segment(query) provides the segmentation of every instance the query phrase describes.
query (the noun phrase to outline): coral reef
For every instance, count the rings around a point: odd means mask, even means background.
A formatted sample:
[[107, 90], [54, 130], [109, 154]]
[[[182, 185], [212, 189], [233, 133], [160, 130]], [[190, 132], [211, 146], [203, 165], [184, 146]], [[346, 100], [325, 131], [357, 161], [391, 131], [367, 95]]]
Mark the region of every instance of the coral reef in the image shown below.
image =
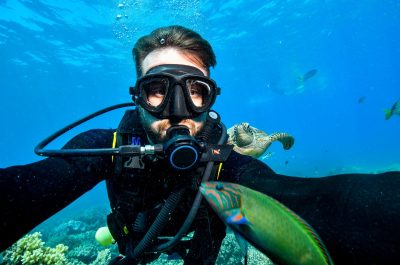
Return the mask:
[[68, 247], [62, 244], [58, 244], [55, 248], [46, 247], [44, 242], [42, 241], [40, 232], [35, 232], [35, 233], [27, 235], [21, 239], [8, 250], [7, 250], [3, 260], [7, 263], [5, 264], [20, 265], [18, 264], [26, 265], [30, 264], [35, 265], [39, 264], [44, 265], [62, 265], [67, 264], [67, 261], [65, 255], [68, 249]]
[[85, 263], [81, 261], [78, 259], [72, 258], [68, 260], [68, 265], [103, 265], [108, 264], [111, 260], [111, 253], [110, 249], [105, 249], [99, 252], [98, 253], [96, 258], [93, 262], [89, 263]]
[[106, 248], [99, 245], [95, 239], [95, 234], [98, 228], [105, 225], [106, 221], [106, 216], [109, 211], [107, 207], [94, 207], [78, 213], [64, 219], [65, 221], [56, 225], [55, 228], [47, 232], [48, 244], [55, 245], [61, 242], [69, 246], [69, 250], [66, 256], [71, 265], [87, 265], [106, 264], [108, 263], [100, 260], [106, 257], [111, 260], [111, 256], [117, 256], [117, 250], [115, 245], [109, 247], [111, 248]]
[[107, 264], [111, 259], [111, 255], [116, 256], [117, 252], [116, 245], [109, 248], [105, 248], [99, 245], [95, 240], [95, 233], [97, 228], [105, 224], [108, 210], [105, 206], [100, 208], [93, 208], [82, 211], [75, 212], [72, 216], [61, 215], [61, 217], [52, 218], [35, 229], [37, 231], [41, 231], [26, 236], [21, 239], [6, 251], [4, 253], [4, 258], [0, 263], [10, 265], [23, 265], [27, 264], [44, 265], [50, 264], [55, 265], [61, 265], [65, 264], [72, 265], [102, 265]]
[[100, 251], [97, 256], [95, 260], [89, 265], [99, 265], [108, 264], [108, 263], [111, 259], [111, 253], [110, 249], [103, 249], [105, 250]]
[[[45, 265], [49, 264], [60, 265], [66, 264], [71, 265], [100, 265], [107, 264], [114, 257], [119, 255], [115, 244], [107, 248], [103, 247], [98, 244], [95, 239], [96, 230], [100, 227], [105, 225], [106, 221], [106, 216], [109, 210], [105, 207], [99, 208], [86, 209], [83, 211], [75, 212], [69, 216], [64, 215], [60, 218], [47, 221], [36, 229], [40, 231], [26, 236], [20, 240], [5, 252], [4, 260], [0, 263], [12, 265], [39, 264]], [[243, 256], [234, 236], [230, 231], [223, 242], [216, 264], [219, 265], [230, 265], [243, 264]], [[265, 256], [254, 248], [249, 245], [248, 256], [248, 264], [272, 264]], [[155, 265], [159, 264], [176, 265], [184, 264], [182, 259], [171, 259], [165, 254], [161, 254], [160, 258], [148, 264]]]
[[[225, 238], [222, 243], [221, 249], [216, 262], [216, 265], [242, 265], [244, 260], [244, 259], [239, 246], [233, 233], [229, 232]], [[248, 253], [248, 265], [273, 265], [273, 263], [262, 253], [250, 245], [249, 244]], [[180, 259], [176, 260], [169, 260], [167, 254], [162, 254], [158, 259], [148, 264], [155, 265], [161, 264], [166, 265], [182, 265], [184, 261]]]
[[87, 231], [87, 226], [84, 222], [75, 220], [70, 220], [58, 226], [55, 230], [56, 233], [65, 233], [70, 235], [75, 234], [79, 234], [85, 231]]

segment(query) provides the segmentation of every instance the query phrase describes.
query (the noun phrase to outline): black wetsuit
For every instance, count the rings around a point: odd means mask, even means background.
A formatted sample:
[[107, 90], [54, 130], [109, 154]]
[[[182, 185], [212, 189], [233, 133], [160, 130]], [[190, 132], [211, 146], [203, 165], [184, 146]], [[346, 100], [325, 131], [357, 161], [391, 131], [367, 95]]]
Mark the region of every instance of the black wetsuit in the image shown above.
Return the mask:
[[[320, 235], [336, 264], [400, 264], [400, 172], [391, 172], [380, 174], [349, 174], [318, 178], [302, 178], [285, 176], [277, 174], [260, 161], [232, 152], [228, 160], [223, 164], [220, 180], [235, 182], [265, 193], [275, 198], [293, 210], [310, 224]], [[1, 230], [0, 251], [4, 250], [30, 230], [63, 208], [103, 180], [113, 175], [114, 166], [109, 156], [102, 157], [70, 158], [50, 158], [31, 164], [0, 169], [0, 196]], [[212, 238], [197, 240], [196, 235], [192, 243], [196, 245], [196, 253], [189, 254], [185, 264], [198, 264], [198, 260], [207, 261], [203, 264], [213, 264], [220, 247], [220, 243], [225, 235], [222, 222], [211, 214], [211, 220], [196, 220], [200, 230], [204, 228]], [[67, 144], [65, 148], [110, 148], [113, 130], [91, 130], [76, 137]], [[202, 226], [201, 222], [212, 222], [211, 226], [207, 224]]]

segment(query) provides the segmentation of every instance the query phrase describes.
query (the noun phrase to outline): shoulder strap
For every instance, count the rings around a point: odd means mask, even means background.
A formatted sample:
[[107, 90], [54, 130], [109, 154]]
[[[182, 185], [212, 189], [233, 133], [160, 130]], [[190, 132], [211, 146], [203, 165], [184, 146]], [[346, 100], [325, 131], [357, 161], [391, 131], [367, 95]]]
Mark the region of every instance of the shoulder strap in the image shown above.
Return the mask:
[[122, 118], [117, 130], [117, 146], [124, 144], [141, 144], [146, 141], [145, 137], [145, 133], [143, 128], [140, 122], [138, 112], [136, 108], [131, 110], [127, 110]]

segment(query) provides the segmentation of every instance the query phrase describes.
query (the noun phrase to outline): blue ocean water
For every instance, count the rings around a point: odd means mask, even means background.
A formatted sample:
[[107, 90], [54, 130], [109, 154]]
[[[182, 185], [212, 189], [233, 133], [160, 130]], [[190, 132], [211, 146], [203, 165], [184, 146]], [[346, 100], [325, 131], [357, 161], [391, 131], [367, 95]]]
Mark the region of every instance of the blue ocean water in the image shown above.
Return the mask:
[[[244, 121], [267, 132], [287, 131], [297, 139], [292, 150], [284, 151], [278, 143], [270, 146], [271, 157], [263, 161], [282, 174], [313, 177], [346, 172], [372, 172], [400, 168], [399, 153], [400, 116], [385, 120], [383, 110], [391, 107], [400, 97], [400, 34], [400, 2], [393, 0], [380, 1], [308, 0], [255, 1], [233, 0], [128, 0], [124, 1], [88, 0], [59, 1], [51, 0], [0, 0], [0, 118], [2, 122], [0, 133], [0, 167], [30, 163], [41, 159], [32, 152], [38, 142], [59, 128], [101, 108], [130, 100], [127, 87], [134, 84], [136, 78], [131, 53], [132, 46], [139, 37], [160, 26], [179, 24], [196, 30], [209, 40], [216, 52], [218, 64], [211, 74], [223, 90], [214, 107], [221, 115], [226, 127]], [[75, 134], [91, 128], [116, 128], [123, 111], [117, 111], [85, 124], [52, 146], [58, 147]], [[105, 188], [101, 185], [71, 207], [80, 207], [106, 200]], [[298, 79], [311, 69], [318, 69], [317, 74], [303, 83]]]

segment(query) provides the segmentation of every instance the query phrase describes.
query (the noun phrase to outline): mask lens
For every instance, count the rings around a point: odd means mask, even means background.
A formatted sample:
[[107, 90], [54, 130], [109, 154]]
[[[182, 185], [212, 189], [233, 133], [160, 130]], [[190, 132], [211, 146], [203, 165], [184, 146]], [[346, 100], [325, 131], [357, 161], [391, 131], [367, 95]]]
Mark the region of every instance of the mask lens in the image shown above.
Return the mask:
[[188, 90], [189, 94], [191, 100], [194, 105], [195, 106], [200, 108], [205, 106], [208, 103], [211, 96], [211, 89], [210, 84], [202, 80], [191, 79], [187, 79], [189, 80], [186, 80], [186, 86]]
[[167, 92], [168, 84], [168, 80], [163, 78], [151, 78], [151, 79], [143, 81], [141, 84], [142, 96], [145, 102], [149, 105], [153, 107], [157, 107], [161, 105], [161, 104], [164, 100]]

